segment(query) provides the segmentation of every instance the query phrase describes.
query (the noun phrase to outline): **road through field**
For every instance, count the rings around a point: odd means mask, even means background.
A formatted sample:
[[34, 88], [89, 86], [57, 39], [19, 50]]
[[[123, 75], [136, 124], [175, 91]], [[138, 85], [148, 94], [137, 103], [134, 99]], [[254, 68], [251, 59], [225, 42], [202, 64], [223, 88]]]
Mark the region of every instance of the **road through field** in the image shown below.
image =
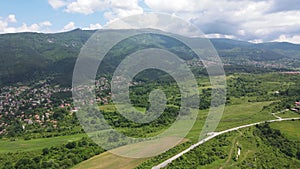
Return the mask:
[[249, 127], [254, 126], [258, 124], [261, 124], [267, 122], [271, 123], [274, 122], [286, 121], [293, 120], [300, 120], [300, 118], [277, 118], [279, 119], [263, 121], [240, 126], [229, 129], [223, 131], [210, 133], [209, 136], [201, 140], [195, 144], [194, 144], [187, 149], [176, 155], [168, 159], [156, 166], [152, 167], [152, 169], [159, 169], [165, 167], [170, 163], [183, 155], [188, 152], [202, 144], [208, 141], [217, 136], [228, 132], [235, 131], [240, 129]]

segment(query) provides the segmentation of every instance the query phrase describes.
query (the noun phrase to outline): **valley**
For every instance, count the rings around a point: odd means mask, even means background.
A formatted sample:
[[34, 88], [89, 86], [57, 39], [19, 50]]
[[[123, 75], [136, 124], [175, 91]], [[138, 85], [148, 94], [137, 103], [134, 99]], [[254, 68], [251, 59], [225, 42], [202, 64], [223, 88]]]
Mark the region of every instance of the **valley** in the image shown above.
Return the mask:
[[[142, 115], [150, 108], [149, 93], [157, 88], [165, 93], [167, 102], [164, 112], [156, 119], [148, 123], [139, 123], [126, 119], [116, 108], [112, 99], [111, 84], [112, 75], [117, 66], [125, 56], [137, 50], [149, 47], [165, 48], [169, 47], [172, 52], [178, 54], [187, 64], [194, 74], [198, 84], [199, 98], [199, 109], [195, 111], [197, 118], [191, 129], [182, 141], [175, 147], [157, 156], [149, 158], [135, 159], [120, 157], [112, 154], [100, 147], [87, 135], [82, 123], [88, 123], [92, 131], [103, 131], [103, 135], [112, 143], [118, 143], [116, 136], [110, 134], [111, 129], [101, 123], [92, 109], [82, 122], [76, 115], [81, 109], [73, 104], [72, 91], [72, 73], [77, 56], [86, 40], [92, 35], [93, 31], [85, 31], [77, 29], [67, 33], [51, 34], [27, 33], [0, 35], [0, 49], [0, 58], [4, 60], [0, 70], [1, 85], [0, 106], [0, 168], [147, 168], [151, 168], [158, 165], [198, 143], [204, 138], [199, 138], [209, 111], [212, 91], [216, 87], [211, 85], [204, 65], [186, 48], [181, 48], [179, 42], [156, 35], [135, 37], [121, 43], [109, 53], [100, 68], [95, 81], [96, 104], [103, 117], [112, 128], [129, 137], [146, 138], [154, 136], [163, 132], [173, 124], [179, 114], [181, 97], [180, 90], [174, 79], [166, 73], [161, 71], [149, 70], [137, 74], [132, 81], [129, 88], [130, 101], [136, 110], [134, 113]], [[299, 168], [300, 163], [299, 135], [297, 129], [299, 125], [299, 120], [300, 82], [300, 77], [298, 73], [300, 52], [299, 45], [284, 43], [275, 43], [255, 44], [225, 39], [211, 39], [224, 62], [224, 67], [226, 74], [226, 98], [225, 109], [215, 133], [206, 133], [209, 138], [184, 154], [163, 166], [169, 168], [271, 168], [277, 166], [284, 168]], [[146, 41], [138, 48], [134, 47], [141, 39]]]

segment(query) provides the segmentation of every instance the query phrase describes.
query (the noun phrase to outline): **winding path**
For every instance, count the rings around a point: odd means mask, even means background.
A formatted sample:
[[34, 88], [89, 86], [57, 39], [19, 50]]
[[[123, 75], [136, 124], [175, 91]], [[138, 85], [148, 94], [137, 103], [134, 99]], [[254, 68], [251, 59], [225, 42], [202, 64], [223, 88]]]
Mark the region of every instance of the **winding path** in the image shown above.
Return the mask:
[[204, 139], [201, 140], [195, 144], [192, 145], [187, 149], [172, 157], [163, 162], [156, 166], [152, 167], [152, 169], [159, 169], [165, 167], [170, 163], [183, 155], [188, 152], [202, 144], [206, 142], [219, 135], [229, 132], [238, 130], [244, 128], [254, 126], [258, 124], [261, 124], [267, 122], [271, 123], [274, 122], [286, 121], [295, 120], [300, 120], [300, 118], [277, 118], [279, 119], [263, 121], [255, 123], [244, 125], [236, 127], [222, 131], [218, 132], [214, 132], [210, 135]]

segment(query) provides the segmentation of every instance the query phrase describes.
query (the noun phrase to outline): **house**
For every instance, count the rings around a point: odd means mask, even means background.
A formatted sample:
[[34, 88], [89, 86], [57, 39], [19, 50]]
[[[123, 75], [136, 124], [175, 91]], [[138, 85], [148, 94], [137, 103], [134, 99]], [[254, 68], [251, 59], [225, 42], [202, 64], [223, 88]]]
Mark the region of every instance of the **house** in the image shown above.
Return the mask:
[[299, 102], [295, 102], [295, 107], [290, 109], [291, 111], [298, 112], [300, 111], [300, 100]]
[[297, 108], [291, 108], [290, 110], [292, 111], [299, 112], [299, 109]]
[[78, 112], [79, 108], [77, 107], [73, 108], [72, 108], [71, 112], [73, 113], [76, 112], [74, 113]]

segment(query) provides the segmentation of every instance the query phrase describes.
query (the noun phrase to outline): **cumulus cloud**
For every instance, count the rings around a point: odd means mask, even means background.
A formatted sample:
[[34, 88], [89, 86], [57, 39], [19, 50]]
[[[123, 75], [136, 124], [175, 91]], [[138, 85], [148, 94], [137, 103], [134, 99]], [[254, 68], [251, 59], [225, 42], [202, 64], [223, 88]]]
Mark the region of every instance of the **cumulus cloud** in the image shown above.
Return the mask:
[[[230, 37], [238, 39], [256, 42], [265, 41], [271, 41], [280, 37], [280, 35], [285, 35], [290, 37], [293, 35], [300, 35], [300, 1], [288, 0], [290, 2], [278, 0], [243, 0], [239, 1], [225, 0], [220, 0], [216, 1], [206, 0], [197, 1], [191, 0], [144, 0], [145, 4], [154, 11], [164, 12], [176, 15], [188, 20], [201, 29], [205, 33], [210, 35], [207, 36], [218, 37]], [[292, 42], [296, 38], [290, 38]]]
[[218, 34], [206, 34], [205, 37], [208, 38], [225, 38], [232, 39], [236, 39], [236, 37], [232, 35]]
[[67, 31], [75, 29], [75, 23], [73, 22], [69, 22], [68, 24], [64, 26], [62, 31]]
[[43, 21], [45, 22], [41, 22], [40, 25], [43, 26], [48, 26], [46, 27], [52, 26], [52, 23], [49, 21]]
[[25, 24], [27, 23], [22, 23], [22, 25], [20, 26], [11, 26], [11, 23], [17, 23], [17, 20], [15, 15], [11, 14], [4, 18], [2, 17], [0, 17], [0, 33], [9, 33], [26, 32], [48, 32], [48, 28], [52, 25], [50, 21], [45, 21], [40, 23], [36, 23], [29, 25]]
[[16, 23], [17, 21], [15, 15], [12, 14], [7, 17], [7, 21], [11, 23]]
[[95, 30], [103, 28], [101, 27], [103, 26], [98, 23], [94, 24], [90, 24], [89, 27], [86, 27], [82, 29], [84, 30]]
[[287, 42], [296, 43], [300, 44], [300, 35], [290, 36], [292, 35], [281, 35], [276, 39], [272, 41], [277, 42]]
[[124, 17], [132, 15], [141, 14], [143, 13], [143, 8], [139, 6], [138, 1], [139, 0], [129, 0], [125, 1], [115, 0], [109, 0], [109, 4], [110, 10], [104, 13], [104, 15], [107, 19], [112, 20], [112, 19]]
[[283, 0], [285, 1], [279, 0], [273, 0], [271, 1], [272, 5], [271, 8], [267, 11], [270, 12], [278, 12], [283, 11], [298, 10], [300, 9], [300, 5], [299, 1], [295, 0]]
[[51, 6], [52, 8], [57, 9], [67, 5], [68, 3], [68, 1], [62, 0], [48, 0], [48, 2]]
[[[292, 0], [220, 0], [216, 1], [208, 0], [203, 0], [199, 1], [193, 0], [128, 0], [124, 1], [118, 0], [48, 0], [49, 3], [54, 9], [61, 8], [66, 12], [71, 13], [78, 13], [87, 15], [99, 12], [107, 19], [109, 23], [118, 18], [124, 17], [136, 14], [141, 14], [145, 10], [139, 5], [143, 3], [148, 7], [147, 10], [172, 14], [183, 18], [191, 22], [201, 29], [205, 33], [212, 37], [226, 37], [256, 42], [265, 41], [272, 41], [278, 39], [281, 35], [285, 36], [287, 40], [295, 40], [295, 38], [289, 38], [300, 34], [300, 1]], [[13, 16], [10, 20], [13, 21]]]
[[104, 1], [94, 0], [78, 0], [73, 2], [69, 4], [68, 4], [65, 10], [66, 11], [72, 13], [92, 14], [93, 13], [96, 11], [100, 11], [105, 9], [107, 5]]
[[135, 14], [139, 14], [143, 13], [143, 8], [139, 6], [138, 0], [128, 0], [124, 1], [116, 0], [72, 0], [74, 1], [66, 0], [50, 0], [48, 1], [51, 6], [56, 9], [62, 7], [64, 7], [64, 11], [68, 12], [69, 13], [79, 13], [87, 15], [92, 14], [96, 12], [103, 12], [106, 19], [111, 20], [117, 18], [124, 17]]

